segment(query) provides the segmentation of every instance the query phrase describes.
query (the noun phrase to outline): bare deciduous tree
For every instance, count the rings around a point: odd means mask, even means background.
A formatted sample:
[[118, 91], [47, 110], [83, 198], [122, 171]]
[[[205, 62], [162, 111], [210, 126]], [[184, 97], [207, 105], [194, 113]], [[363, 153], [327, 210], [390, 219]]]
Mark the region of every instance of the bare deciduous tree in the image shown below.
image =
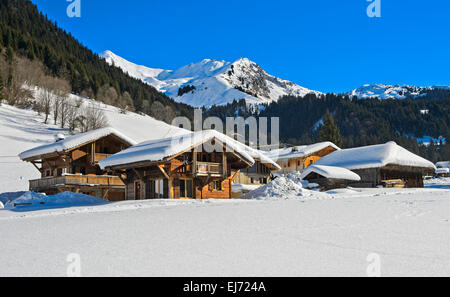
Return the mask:
[[112, 87], [108, 85], [103, 85], [98, 91], [97, 96], [97, 100], [102, 102], [106, 104], [113, 105], [117, 104], [119, 97], [115, 89]]
[[45, 116], [44, 123], [47, 124], [51, 112], [53, 95], [50, 91], [46, 89], [42, 89], [38, 94], [37, 98], [40, 110], [44, 115]]
[[76, 121], [79, 127], [80, 132], [86, 132], [92, 130], [103, 128], [108, 126], [108, 121], [103, 111], [99, 105], [100, 104], [92, 103], [87, 107], [85, 107], [75, 121]]

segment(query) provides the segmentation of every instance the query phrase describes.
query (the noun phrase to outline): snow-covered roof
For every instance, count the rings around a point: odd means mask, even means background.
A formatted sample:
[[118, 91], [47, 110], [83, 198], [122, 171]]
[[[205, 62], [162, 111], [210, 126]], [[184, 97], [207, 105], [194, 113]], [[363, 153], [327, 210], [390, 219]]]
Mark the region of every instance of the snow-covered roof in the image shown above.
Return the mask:
[[332, 142], [322, 142], [310, 145], [298, 146], [273, 150], [266, 153], [267, 156], [276, 161], [281, 160], [295, 159], [299, 158], [303, 158], [307, 157], [328, 147], [333, 147], [336, 151], [341, 149]]
[[450, 168], [439, 168], [436, 170], [436, 174], [446, 174], [450, 173]]
[[389, 142], [384, 144], [361, 147], [349, 149], [338, 150], [324, 157], [316, 162], [315, 165], [332, 166], [343, 167], [352, 170], [384, 167], [388, 165], [398, 165], [425, 168], [436, 169], [433, 163], [421, 157], [410, 152], [404, 148], [398, 145], [394, 142]]
[[109, 127], [70, 136], [62, 140], [49, 144], [37, 147], [26, 151], [20, 154], [19, 157], [23, 160], [27, 160], [41, 157], [41, 156], [57, 152], [63, 152], [83, 145], [104, 137], [111, 135], [113, 135], [117, 137], [130, 145], [134, 145], [137, 143], [135, 141], [126, 136], [112, 128]]
[[213, 139], [216, 139], [227, 146], [227, 151], [233, 151], [237, 153], [249, 163], [254, 165], [255, 159], [259, 159], [263, 163], [269, 163], [279, 169], [279, 166], [272, 160], [264, 155], [262, 152], [249, 147], [221, 133], [214, 130], [205, 130], [158, 140], [147, 141], [129, 148], [103, 160], [99, 164], [102, 169], [118, 166], [142, 162], [155, 162], [162, 161], [181, 153], [191, 150], [192, 148], [208, 142]]
[[328, 166], [312, 165], [307, 168], [301, 175], [301, 179], [305, 179], [306, 177], [312, 173], [316, 173], [326, 178], [333, 179], [340, 179], [354, 181], [360, 181], [361, 177], [357, 174], [345, 168], [332, 166]]
[[436, 163], [436, 165], [434, 165], [438, 168], [450, 168], [450, 161], [444, 161]]

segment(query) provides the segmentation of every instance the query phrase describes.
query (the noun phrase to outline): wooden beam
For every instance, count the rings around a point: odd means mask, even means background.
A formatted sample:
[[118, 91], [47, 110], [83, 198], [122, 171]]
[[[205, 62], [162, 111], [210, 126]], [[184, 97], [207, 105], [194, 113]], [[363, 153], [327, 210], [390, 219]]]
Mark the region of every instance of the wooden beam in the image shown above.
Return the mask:
[[126, 184], [126, 179], [125, 179], [121, 176], [123, 175], [119, 173], [118, 175], [117, 175], [122, 182], [126, 185], [127, 183]]
[[102, 199], [108, 201], [110, 201], [106, 199], [107, 196], [109, 192], [109, 188], [107, 189], [106, 190], [103, 195]]
[[240, 172], [240, 170], [236, 171], [236, 172], [230, 179], [231, 184], [236, 178]]
[[168, 174], [166, 172], [163, 167], [163, 165], [159, 165], [157, 166], [159, 169], [163, 174], [166, 178], [170, 180], [170, 178]]
[[94, 165], [95, 165], [95, 142], [96, 141], [92, 142], [91, 147], [91, 164]]
[[196, 148], [194, 148], [193, 153], [193, 162], [192, 167], [193, 165], [192, 170], [193, 176], [196, 177], [197, 171], [197, 156], [198, 152], [197, 152]]
[[173, 183], [173, 179], [170, 179], [170, 177], [168, 181], [169, 193], [168, 192], [169, 196], [168, 198], [170, 199], [174, 199], [174, 194]]
[[224, 150], [222, 153], [222, 165], [223, 177], [226, 178], [228, 173], [227, 170], [228, 169], [227, 162], [227, 158], [226, 153]]
[[33, 162], [31, 162], [34, 167], [39, 171], [42, 173], [42, 168], [39, 168], [36, 164], [36, 163], [32, 161]]
[[134, 167], [133, 170], [139, 178], [141, 180], [144, 178], [142, 176]]

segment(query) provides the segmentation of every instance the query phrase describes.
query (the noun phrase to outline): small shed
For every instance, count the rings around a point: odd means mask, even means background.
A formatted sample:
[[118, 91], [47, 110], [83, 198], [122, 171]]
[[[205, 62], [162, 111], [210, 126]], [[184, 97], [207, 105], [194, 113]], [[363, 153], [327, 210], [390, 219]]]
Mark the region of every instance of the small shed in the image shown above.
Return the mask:
[[435, 165], [431, 162], [409, 151], [393, 142], [383, 144], [340, 150], [326, 156], [318, 161], [315, 165], [342, 167], [352, 171], [361, 177], [361, 181], [349, 185], [356, 187], [375, 187], [379, 186], [394, 187], [403, 187], [412, 188], [424, 186], [423, 177], [428, 174], [433, 174], [436, 169]]
[[339, 188], [345, 188], [352, 183], [361, 181], [361, 177], [357, 174], [345, 168], [332, 166], [328, 166], [312, 165], [307, 168], [301, 175], [302, 180], [305, 180], [311, 183], [318, 184], [321, 190], [327, 190]]

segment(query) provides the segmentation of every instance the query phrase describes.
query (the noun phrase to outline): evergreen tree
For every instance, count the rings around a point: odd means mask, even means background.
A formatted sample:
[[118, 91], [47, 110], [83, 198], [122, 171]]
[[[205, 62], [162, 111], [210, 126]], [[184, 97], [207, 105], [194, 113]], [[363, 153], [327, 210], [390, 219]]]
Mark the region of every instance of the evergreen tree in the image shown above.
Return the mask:
[[337, 145], [337, 146], [342, 147], [343, 143], [340, 131], [335, 122], [331, 113], [327, 110], [323, 124], [320, 128], [319, 131], [319, 136], [322, 142], [323, 141], [328, 141], [332, 142]]

